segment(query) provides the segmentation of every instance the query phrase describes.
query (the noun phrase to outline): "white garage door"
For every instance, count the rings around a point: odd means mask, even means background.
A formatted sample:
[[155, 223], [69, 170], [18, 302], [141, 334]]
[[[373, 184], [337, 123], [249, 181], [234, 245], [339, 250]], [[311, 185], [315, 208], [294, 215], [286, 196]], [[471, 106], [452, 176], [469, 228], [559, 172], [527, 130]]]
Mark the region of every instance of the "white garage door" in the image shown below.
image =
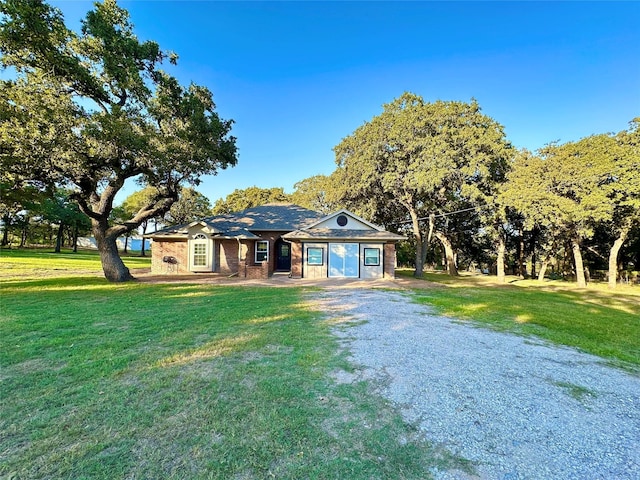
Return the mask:
[[329, 277], [339, 277], [358, 278], [359, 274], [359, 244], [355, 243], [341, 243], [337, 244], [329, 244]]

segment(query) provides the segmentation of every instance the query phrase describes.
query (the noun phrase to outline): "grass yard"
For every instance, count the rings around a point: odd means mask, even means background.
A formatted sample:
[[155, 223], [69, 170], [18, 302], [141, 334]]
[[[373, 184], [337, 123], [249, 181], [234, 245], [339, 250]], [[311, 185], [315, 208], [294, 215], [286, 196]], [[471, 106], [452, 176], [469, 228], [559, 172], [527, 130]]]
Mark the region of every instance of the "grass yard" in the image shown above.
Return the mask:
[[[89, 276], [102, 275], [100, 258], [96, 250], [81, 250], [76, 253], [64, 248], [60, 254], [52, 253], [52, 249], [1, 249], [0, 254], [0, 280], [16, 280], [28, 278], [35, 276], [42, 278], [72, 276]], [[133, 254], [121, 256], [130, 270], [150, 268], [151, 264], [150, 252], [149, 256], [143, 257]]]
[[296, 288], [222, 287], [199, 285], [108, 284], [96, 271], [96, 257], [92, 254], [52, 256], [43, 252], [0, 253], [0, 382], [0, 478], [25, 479], [54, 478], [214, 478], [227, 479], [306, 478], [315, 479], [428, 478], [431, 466], [465, 468], [465, 463], [426, 445], [386, 402], [373, 394], [368, 384], [339, 384], [330, 373], [351, 368], [330, 332], [330, 326], [302, 302], [304, 291]]
[[[431, 305], [444, 315], [487, 324], [496, 329], [537, 336], [558, 344], [571, 346], [602, 357], [620, 366], [635, 371], [640, 371], [640, 287], [622, 285], [612, 292], [603, 284], [590, 284], [587, 289], [579, 289], [566, 282], [558, 281], [546, 281], [541, 284], [535, 280], [519, 280], [515, 277], [511, 277], [508, 284], [498, 285], [494, 277], [466, 274], [453, 278], [441, 273], [425, 273], [424, 280], [438, 283], [437, 287], [417, 290], [417, 297], [419, 302]], [[408, 270], [398, 272], [403, 276], [410, 276], [412, 272]]]

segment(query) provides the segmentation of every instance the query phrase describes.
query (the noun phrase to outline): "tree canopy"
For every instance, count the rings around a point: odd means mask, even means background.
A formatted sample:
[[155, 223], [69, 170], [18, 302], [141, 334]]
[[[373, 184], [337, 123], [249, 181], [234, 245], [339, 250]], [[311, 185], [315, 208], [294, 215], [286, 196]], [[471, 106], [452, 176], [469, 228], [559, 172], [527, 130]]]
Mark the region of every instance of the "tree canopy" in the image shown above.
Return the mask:
[[[609, 224], [611, 230], [616, 232], [617, 241], [621, 244], [633, 225], [640, 221], [640, 157], [638, 149], [638, 122], [633, 121], [630, 130], [615, 135], [607, 134], [593, 135], [574, 142], [562, 144], [551, 144], [541, 149], [537, 156], [526, 152], [519, 155], [501, 195], [502, 201], [523, 214], [526, 228], [540, 227], [548, 231], [561, 242], [562, 236], [570, 242], [575, 264], [575, 273], [579, 286], [586, 286], [586, 281], [581, 248], [583, 241], [592, 237], [598, 224]], [[610, 266], [609, 277], [615, 286], [615, 258]], [[617, 252], [613, 247], [611, 253], [617, 258]]]
[[340, 199], [339, 182], [335, 175], [328, 176], [322, 175], [316, 175], [297, 182], [294, 186], [294, 191], [291, 197], [293, 203], [309, 209], [327, 214], [343, 208]]
[[213, 213], [216, 215], [237, 212], [250, 208], [270, 203], [287, 202], [291, 202], [291, 196], [285, 193], [283, 188], [279, 187], [267, 188], [260, 188], [256, 186], [252, 186], [245, 189], [237, 189], [228, 195], [223, 199], [221, 198], [216, 201], [213, 208]]
[[[128, 13], [113, 0], [104, 0], [85, 16], [80, 34], [68, 29], [60, 11], [40, 0], [6, 0], [0, 6], [0, 61], [3, 67], [12, 67], [17, 74], [10, 80], [2, 80], [0, 91], [0, 168], [14, 176], [43, 185], [57, 184], [71, 188], [82, 211], [90, 218], [100, 253], [105, 276], [112, 281], [126, 281], [132, 277], [118, 255], [115, 238], [138, 227], [142, 222], [166, 212], [177, 199], [183, 184], [198, 184], [202, 175], [213, 174], [237, 163], [235, 139], [230, 133], [233, 121], [221, 119], [216, 112], [211, 92], [205, 87], [192, 84], [186, 87], [160, 68], [163, 61], [177, 62], [175, 53], [162, 51], [156, 42], [139, 40], [134, 33]], [[115, 196], [129, 179], [154, 187], [156, 194], [124, 223], [108, 225]]]
[[405, 93], [384, 107], [382, 113], [363, 125], [334, 148], [342, 189], [341, 199], [349, 205], [356, 206], [360, 214], [386, 225], [408, 221], [415, 239], [416, 248], [415, 275], [421, 277], [426, 243], [432, 235], [440, 241], [447, 252], [449, 273], [456, 273], [451, 224], [445, 213], [484, 205], [494, 193], [495, 186], [504, 176], [511, 151], [501, 125], [482, 113], [476, 100], [469, 103], [449, 101], [425, 102], [419, 95]]
[[198, 220], [211, 215], [212, 209], [210, 200], [204, 195], [193, 188], [183, 188], [180, 192], [178, 201], [174, 203], [169, 211], [164, 218], [164, 223], [171, 225], [176, 225], [189, 223], [195, 220]]

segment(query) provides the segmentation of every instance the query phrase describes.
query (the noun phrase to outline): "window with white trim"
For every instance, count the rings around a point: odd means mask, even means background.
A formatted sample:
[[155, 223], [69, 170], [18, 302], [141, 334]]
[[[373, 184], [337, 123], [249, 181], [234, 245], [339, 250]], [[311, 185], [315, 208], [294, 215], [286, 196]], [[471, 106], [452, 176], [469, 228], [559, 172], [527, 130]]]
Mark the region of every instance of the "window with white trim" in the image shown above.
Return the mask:
[[307, 250], [307, 264], [311, 266], [322, 266], [324, 262], [323, 263], [324, 255], [324, 249], [321, 247], [309, 247]]
[[364, 266], [380, 266], [380, 248], [364, 248]]
[[269, 241], [255, 241], [255, 263], [260, 263], [264, 261], [268, 261], [269, 247]]
[[205, 267], [207, 264], [207, 237], [203, 234], [196, 234], [193, 238], [194, 241], [192, 246], [193, 250], [192, 265], [195, 267]]

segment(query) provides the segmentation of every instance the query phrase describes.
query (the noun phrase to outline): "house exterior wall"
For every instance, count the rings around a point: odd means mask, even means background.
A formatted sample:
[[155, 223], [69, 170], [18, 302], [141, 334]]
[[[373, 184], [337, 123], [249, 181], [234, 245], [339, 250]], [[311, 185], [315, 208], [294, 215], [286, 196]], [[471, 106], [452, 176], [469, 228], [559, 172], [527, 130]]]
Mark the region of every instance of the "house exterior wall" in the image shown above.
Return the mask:
[[[372, 228], [354, 218], [349, 215], [338, 215], [330, 218], [314, 226], [314, 228], [340, 229], [359, 230], [372, 230]], [[347, 223], [341, 226], [338, 220], [341, 217], [346, 217]]]
[[[273, 272], [275, 263], [275, 242], [280, 234], [273, 234], [264, 239], [270, 240], [270, 249], [269, 262], [264, 264], [255, 264], [254, 260], [255, 248], [255, 241], [241, 242], [242, 254], [242, 260], [238, 259], [238, 240], [216, 240], [214, 244], [215, 254], [215, 262], [214, 272], [226, 275], [237, 273], [242, 277], [251, 278], [267, 278]], [[328, 243], [318, 242], [311, 243], [291, 242], [291, 278], [328, 278]], [[152, 252], [151, 273], [156, 274], [189, 274], [189, 258], [188, 241], [179, 239], [175, 240], [155, 240]], [[396, 258], [396, 247], [392, 241], [385, 244], [360, 244], [360, 278], [395, 278]], [[381, 248], [381, 265], [377, 267], [364, 265], [364, 248]], [[323, 265], [307, 265], [307, 251], [309, 247], [323, 248]], [[175, 258], [175, 263], [162, 260], [170, 257]]]
[[239, 244], [237, 240], [223, 240], [219, 241], [216, 241], [216, 263], [214, 271], [222, 274], [229, 275], [240, 272], [239, 271], [240, 262], [238, 253], [239, 251]]
[[[276, 264], [276, 242], [283, 234], [288, 233], [284, 231], [278, 232], [265, 231], [267, 232], [253, 232], [261, 237], [259, 240], [247, 241], [246, 264], [247, 266], [258, 265], [255, 261], [255, 254], [256, 242], [261, 241], [269, 241], [268, 258], [268, 271], [270, 275], [274, 272]], [[293, 265], [293, 258], [292, 260], [292, 267]]]
[[[383, 270], [384, 266], [384, 244], [376, 243], [374, 244], [360, 243], [360, 278], [373, 279], [382, 278], [384, 274]], [[373, 249], [378, 251], [378, 265], [365, 265], [365, 249]]]
[[389, 242], [384, 245], [384, 278], [395, 278], [396, 258], [396, 248], [395, 243]]
[[[358, 278], [366, 279], [395, 278], [395, 268], [396, 264], [395, 249], [395, 243], [389, 242], [384, 244], [380, 243], [363, 243], [358, 243], [359, 267]], [[308, 242], [300, 243], [298, 242], [294, 244], [298, 248], [297, 252], [296, 261], [292, 256], [292, 277], [297, 278], [306, 278], [313, 279], [328, 278], [329, 256], [330, 243], [318, 242]], [[323, 249], [322, 265], [309, 265], [308, 261], [309, 257], [308, 252], [309, 248], [319, 248]], [[365, 265], [365, 249], [370, 248], [379, 250], [379, 259], [380, 261], [378, 265]], [[298, 268], [297, 264], [301, 266], [300, 271], [300, 276], [298, 276]]]
[[[305, 278], [328, 278], [328, 243], [321, 243], [303, 243], [303, 255], [301, 259], [303, 263], [302, 270], [302, 276]], [[310, 248], [313, 249], [322, 249], [322, 265], [309, 265], [308, 261]]]
[[244, 272], [244, 277], [248, 279], [267, 279], [269, 276], [268, 262], [263, 262], [259, 265], [249, 264], [245, 265]]
[[[180, 274], [189, 273], [188, 268], [188, 243], [186, 238], [183, 240], [158, 240], [154, 241], [152, 252], [152, 259], [151, 272], [154, 274]], [[171, 261], [163, 261], [163, 259], [170, 260], [171, 258], [175, 259], [176, 264]]]
[[303, 244], [300, 242], [291, 242], [291, 278], [302, 278], [303, 272]]

